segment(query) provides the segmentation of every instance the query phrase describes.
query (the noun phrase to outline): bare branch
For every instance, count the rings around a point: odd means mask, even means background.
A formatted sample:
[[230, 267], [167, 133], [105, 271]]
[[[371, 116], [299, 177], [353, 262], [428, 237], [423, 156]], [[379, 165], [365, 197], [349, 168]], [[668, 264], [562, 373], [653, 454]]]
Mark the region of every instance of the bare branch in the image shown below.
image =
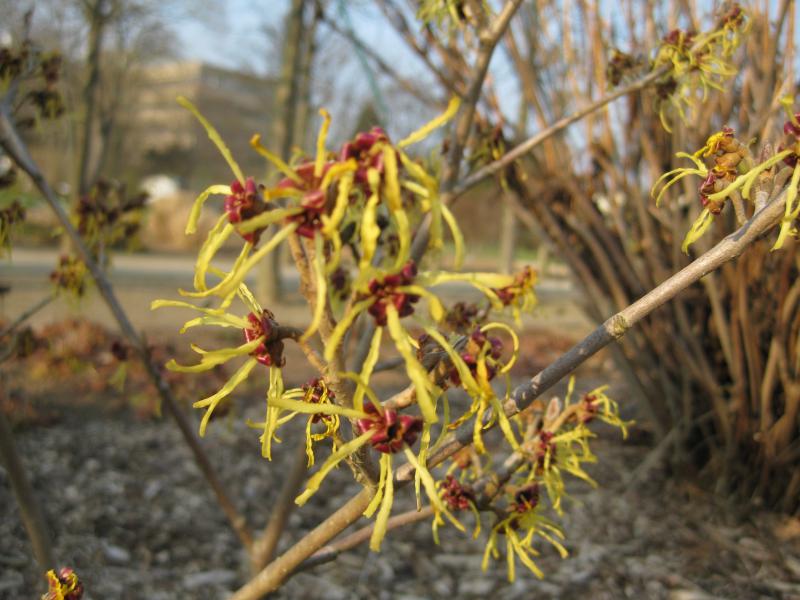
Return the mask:
[[8, 155], [32, 180], [47, 202], [93, 277], [98, 290], [105, 301], [126, 339], [138, 353], [163, 403], [176, 422], [199, 467], [216, 496], [219, 503], [244, 546], [249, 550], [252, 544], [252, 539], [246, 527], [245, 521], [224, 489], [197, 437], [192, 426], [180, 408], [168, 384], [162, 376], [160, 367], [155, 364], [144, 341], [137, 333], [120, 303], [107, 277], [93, 257], [61, 205], [59, 200], [20, 138], [7, 111], [0, 109], [0, 146]]
[[360, 492], [299, 541], [286, 552], [270, 564], [255, 577], [231, 596], [230, 600], [256, 600], [268, 593], [278, 589], [284, 580], [305, 560], [339, 533], [359, 519], [371, 500], [371, 491], [363, 488]]
[[261, 537], [256, 540], [253, 546], [251, 556], [251, 567], [256, 573], [265, 567], [272, 559], [283, 532], [288, 522], [288, 518], [295, 505], [294, 500], [301, 488], [307, 472], [307, 461], [305, 441], [303, 438], [297, 445], [294, 451], [293, 461], [284, 480], [276, 502], [271, 508], [269, 520]]
[[[369, 540], [374, 529], [374, 523], [362, 528], [334, 543], [323, 547], [300, 565], [296, 571], [306, 570], [333, 560], [346, 551], [352, 549]], [[431, 506], [418, 510], [413, 510], [390, 518], [387, 523], [386, 532], [429, 518], [435, 514]]]
[[501, 171], [522, 156], [528, 153], [540, 144], [574, 123], [595, 112], [606, 105], [623, 96], [643, 89], [655, 83], [660, 77], [666, 73], [666, 68], [660, 68], [639, 80], [602, 97], [570, 115], [561, 119], [510, 150], [500, 158], [475, 171], [452, 189], [452, 196], [457, 197], [485, 179]]
[[56, 560], [47, 526], [36, 498], [14, 444], [13, 435], [11, 428], [4, 413], [0, 410], [0, 459], [5, 469], [20, 511], [20, 516], [29, 538], [35, 558], [42, 570], [46, 571], [57, 567]]
[[522, 0], [509, 0], [488, 28], [480, 33], [480, 45], [477, 58], [474, 65], [459, 116], [451, 137], [449, 158], [442, 179], [442, 189], [447, 193], [458, 179], [461, 160], [474, 120], [475, 111], [492, 57], [497, 44], [506, 31], [511, 19], [522, 3]]

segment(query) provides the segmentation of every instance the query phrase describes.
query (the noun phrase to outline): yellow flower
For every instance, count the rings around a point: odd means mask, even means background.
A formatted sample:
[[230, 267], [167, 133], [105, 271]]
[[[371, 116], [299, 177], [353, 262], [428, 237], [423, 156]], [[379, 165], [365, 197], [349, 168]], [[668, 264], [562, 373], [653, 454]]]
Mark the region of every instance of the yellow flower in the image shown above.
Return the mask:
[[508, 509], [509, 516], [501, 520], [491, 529], [483, 557], [482, 570], [487, 570], [490, 558], [499, 559], [498, 537], [503, 534], [506, 539], [506, 554], [508, 578], [512, 583], [515, 579], [515, 563], [517, 558], [533, 573], [541, 579], [545, 576], [533, 559], [540, 554], [533, 546], [534, 538], [538, 536], [554, 547], [564, 559], [568, 556], [568, 552], [561, 542], [564, 538], [562, 531], [550, 520], [542, 515], [539, 505], [539, 493], [537, 484], [531, 484], [517, 491]]

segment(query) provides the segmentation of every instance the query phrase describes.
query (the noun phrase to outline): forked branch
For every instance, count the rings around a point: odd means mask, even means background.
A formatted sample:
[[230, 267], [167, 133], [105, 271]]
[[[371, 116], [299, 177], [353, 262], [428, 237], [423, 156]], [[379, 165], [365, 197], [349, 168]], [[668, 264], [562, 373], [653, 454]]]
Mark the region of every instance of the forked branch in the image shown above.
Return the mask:
[[[655, 310], [671, 300], [706, 275], [739, 256], [754, 242], [778, 223], [784, 212], [785, 191], [757, 213], [742, 227], [719, 242], [716, 246], [655, 288], [640, 299], [614, 315], [528, 382], [516, 388], [503, 407], [507, 415], [512, 416], [525, 409], [537, 398], [603, 348], [624, 336], [629, 329]], [[233, 595], [230, 600], [254, 600], [278, 588], [291, 572], [359, 518], [369, 502], [369, 490], [363, 490]], [[428, 458], [427, 464], [431, 469], [473, 442], [472, 426], [463, 426], [445, 440], [437, 451]], [[396, 479], [398, 487], [414, 480], [414, 469], [409, 463], [397, 470]]]

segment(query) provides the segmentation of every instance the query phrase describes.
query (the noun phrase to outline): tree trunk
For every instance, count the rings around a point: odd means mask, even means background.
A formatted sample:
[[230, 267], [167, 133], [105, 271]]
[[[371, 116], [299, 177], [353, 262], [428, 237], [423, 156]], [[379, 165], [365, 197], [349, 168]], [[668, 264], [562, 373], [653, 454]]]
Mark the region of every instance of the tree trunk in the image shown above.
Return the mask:
[[89, 49], [87, 59], [88, 76], [83, 93], [85, 115], [79, 161], [79, 169], [77, 187], [79, 195], [87, 193], [92, 183], [89, 176], [92, 157], [92, 137], [96, 108], [96, 97], [100, 79], [100, 57], [106, 20], [106, 0], [96, 0], [94, 3], [86, 6], [87, 16], [89, 23]]

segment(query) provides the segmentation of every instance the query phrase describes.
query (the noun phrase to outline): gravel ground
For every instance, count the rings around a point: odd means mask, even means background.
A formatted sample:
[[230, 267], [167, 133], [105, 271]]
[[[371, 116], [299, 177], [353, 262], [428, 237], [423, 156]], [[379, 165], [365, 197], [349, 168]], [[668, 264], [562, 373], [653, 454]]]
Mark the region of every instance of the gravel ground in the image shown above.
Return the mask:
[[[547, 577], [541, 582], [519, 568], [517, 582], [507, 583], [504, 562], [494, 563], [486, 574], [480, 568], [484, 539], [470, 540], [450, 528], [443, 530], [440, 548], [433, 544], [428, 523], [418, 523], [387, 537], [380, 555], [359, 547], [332, 563], [295, 575], [275, 598], [343, 600], [350, 599], [501, 598], [505, 599], [550, 598], [668, 598], [672, 600], [702, 600], [710, 598], [800, 598], [800, 522], [775, 515], [729, 508], [690, 485], [670, 483], [659, 470], [636, 470], [650, 450], [634, 442], [623, 444], [609, 432], [602, 434], [595, 448], [601, 462], [591, 471], [601, 485], [596, 491], [577, 481], [572, 487], [574, 501], [563, 521], [571, 557], [564, 561], [544, 547], [539, 563]], [[47, 428], [31, 427], [18, 432], [17, 443], [54, 533], [57, 555], [81, 575], [90, 599], [163, 600], [188, 598], [223, 599], [246, 580], [246, 558], [199, 474], [172, 423], [164, 421], [139, 422], [125, 411], [102, 412], [85, 406], [68, 413]], [[260, 458], [255, 434], [238, 419], [216, 421], [204, 443], [221, 476], [250, 522], [263, 527], [291, 454], [288, 440], [272, 464]], [[4, 471], [0, 472], [0, 599], [38, 599], [42, 586]], [[283, 546], [298, 538], [357, 491], [346, 469], [339, 469], [307, 506], [291, 515]], [[412, 507], [408, 490], [398, 495], [395, 513]], [[623, 482], [636, 472], [640, 478], [627, 486]]]

